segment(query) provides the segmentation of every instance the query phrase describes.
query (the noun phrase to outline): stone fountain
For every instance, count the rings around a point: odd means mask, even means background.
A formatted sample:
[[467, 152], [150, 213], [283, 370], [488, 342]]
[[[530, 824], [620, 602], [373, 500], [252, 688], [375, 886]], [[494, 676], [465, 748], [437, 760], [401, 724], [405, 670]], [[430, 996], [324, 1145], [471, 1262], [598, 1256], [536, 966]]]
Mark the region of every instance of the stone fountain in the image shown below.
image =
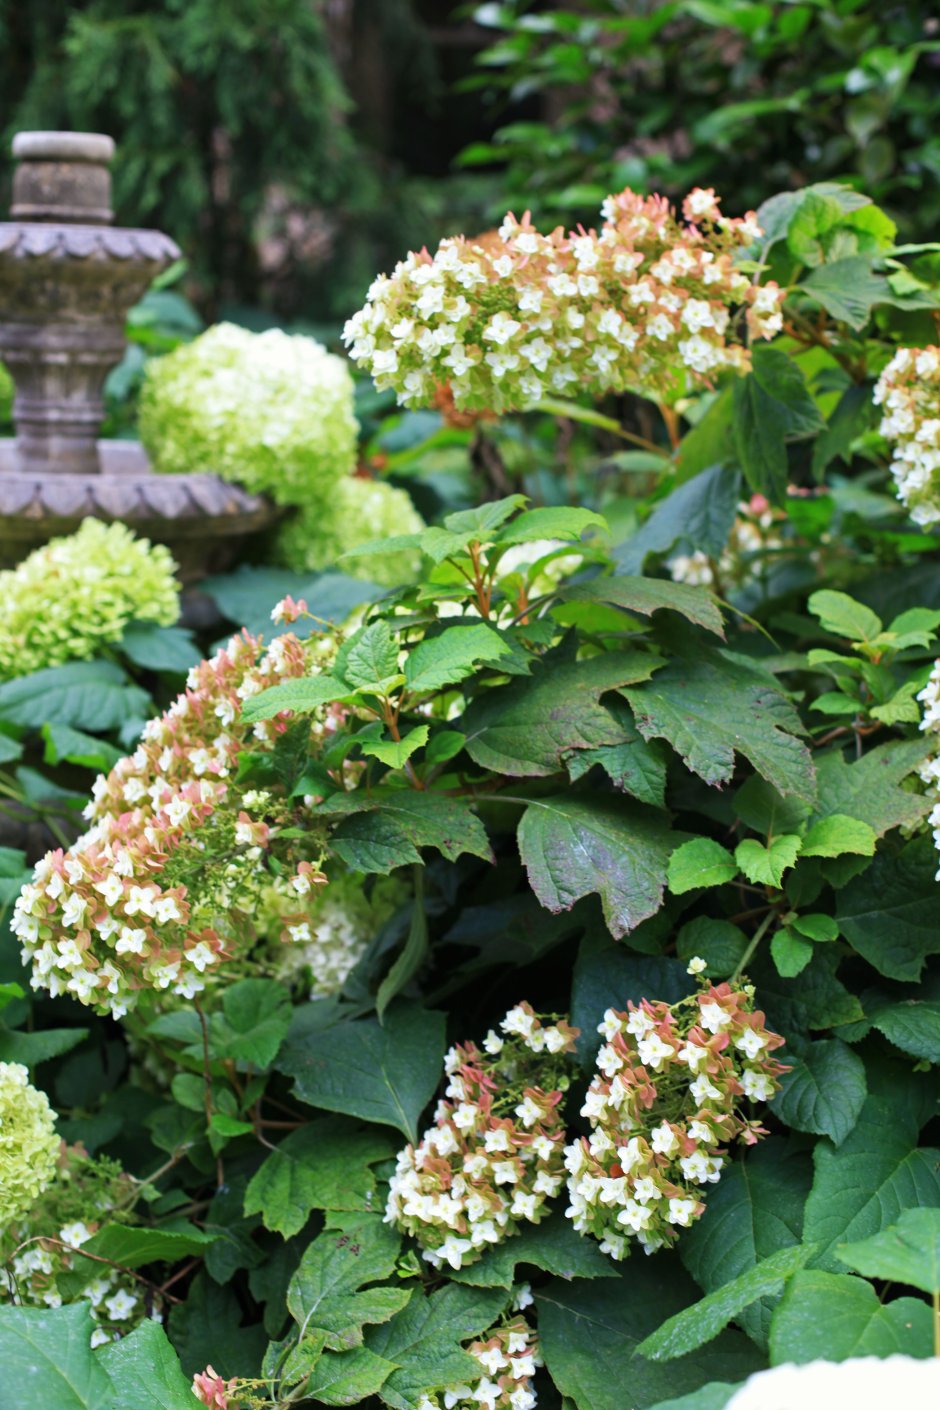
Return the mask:
[[136, 442], [98, 439], [104, 415], [103, 390], [106, 374], [123, 356], [125, 317], [156, 276], [180, 255], [174, 241], [158, 231], [112, 227], [110, 165], [115, 149], [111, 137], [88, 133], [24, 132], [13, 138], [15, 168], [11, 220], [0, 224], [0, 358], [15, 381], [14, 439], [0, 440], [0, 566], [10, 566], [47, 538], [74, 530], [86, 516], [119, 521], [171, 548], [184, 580], [192, 581], [230, 562], [240, 540], [271, 523], [276, 512], [267, 500], [208, 474], [160, 475], [153, 473], [144, 449]]

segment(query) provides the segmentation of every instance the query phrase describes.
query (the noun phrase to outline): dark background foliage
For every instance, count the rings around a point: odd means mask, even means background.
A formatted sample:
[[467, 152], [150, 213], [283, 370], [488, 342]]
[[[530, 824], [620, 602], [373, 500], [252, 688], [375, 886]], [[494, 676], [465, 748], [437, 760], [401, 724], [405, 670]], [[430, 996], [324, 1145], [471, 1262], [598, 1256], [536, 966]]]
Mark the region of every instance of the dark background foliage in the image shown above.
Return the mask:
[[932, 239], [940, 217], [940, 19], [921, 3], [769, 3], [765, 0], [591, 0], [561, 5], [518, 0], [480, 5], [431, 0], [48, 0], [36, 5], [0, 0], [0, 89], [4, 96], [4, 144], [21, 127], [107, 130], [117, 139], [116, 194], [120, 222], [160, 226], [178, 238], [190, 262], [190, 290], [208, 318], [234, 314], [245, 321], [335, 321], [357, 307], [372, 276], [406, 251], [456, 229], [485, 229], [508, 205], [531, 206], [540, 219], [591, 221], [605, 192], [625, 186], [677, 195], [695, 183], [718, 184], [729, 211], [756, 205], [772, 192], [827, 178], [856, 183], [893, 214], [907, 239]]

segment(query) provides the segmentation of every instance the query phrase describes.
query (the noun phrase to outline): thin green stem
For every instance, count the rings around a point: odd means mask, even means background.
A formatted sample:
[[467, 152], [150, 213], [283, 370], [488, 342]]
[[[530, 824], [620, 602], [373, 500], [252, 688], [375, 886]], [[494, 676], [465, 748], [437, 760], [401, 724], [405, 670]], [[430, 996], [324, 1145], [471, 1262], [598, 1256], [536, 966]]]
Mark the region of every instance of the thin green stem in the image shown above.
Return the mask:
[[730, 978], [729, 982], [733, 985], [745, 969], [756, 950], [761, 940], [776, 917], [776, 911], [772, 909], [759, 926]]

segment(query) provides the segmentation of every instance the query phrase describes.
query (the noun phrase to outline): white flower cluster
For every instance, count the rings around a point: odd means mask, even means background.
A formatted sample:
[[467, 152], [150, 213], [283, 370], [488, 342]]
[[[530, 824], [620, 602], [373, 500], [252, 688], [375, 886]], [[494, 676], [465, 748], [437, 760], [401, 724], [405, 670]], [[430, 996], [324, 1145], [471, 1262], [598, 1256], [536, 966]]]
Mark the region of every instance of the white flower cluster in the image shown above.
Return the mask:
[[755, 567], [761, 556], [782, 548], [783, 540], [775, 528], [783, 516], [776, 514], [764, 495], [754, 494], [749, 500], [740, 502], [727, 545], [716, 562], [700, 549], [688, 554], [678, 554], [669, 561], [668, 566], [673, 581], [696, 586], [703, 586], [722, 591], [732, 585], [740, 587], [755, 577]]
[[528, 220], [507, 215], [500, 229], [501, 245], [459, 237], [443, 240], [434, 256], [413, 253], [370, 287], [367, 305], [347, 323], [344, 335], [354, 361], [369, 371], [380, 389], [393, 388], [405, 406], [436, 405], [445, 387], [458, 410], [502, 412], [533, 404], [547, 396], [643, 389], [652, 396], [711, 382], [722, 368], [748, 369], [748, 353], [732, 326], [735, 310], [744, 310], [751, 337], [771, 337], [781, 329], [783, 292], [773, 283], [758, 287], [735, 263], [735, 255], [761, 234], [752, 213], [740, 221], [722, 217], [713, 191], [692, 191], [679, 221], [666, 201], [625, 191], [604, 201], [601, 233], [541, 234]]
[[417, 1399], [417, 1410], [534, 1410], [537, 1398], [532, 1383], [536, 1368], [543, 1364], [539, 1352], [537, 1335], [521, 1315], [492, 1330], [488, 1337], [473, 1342], [466, 1350], [477, 1362], [482, 1373], [476, 1382], [452, 1385], [443, 1391], [426, 1392]]
[[302, 903], [298, 901], [298, 876], [286, 886], [279, 882], [264, 889], [254, 920], [255, 929], [269, 940], [268, 952], [273, 958], [273, 975], [286, 983], [302, 983], [311, 1000], [336, 994], [377, 934], [395, 910], [406, 901], [408, 889], [404, 882], [393, 876], [374, 878], [371, 892], [366, 892], [364, 875], [330, 868], [327, 886], [303, 893]]
[[[93, 826], [66, 852], [59, 849], [43, 857], [17, 900], [12, 928], [21, 942], [24, 962], [32, 965], [32, 985], [55, 995], [69, 993], [85, 1004], [119, 1017], [133, 1007], [142, 988], [193, 998], [205, 988], [207, 975], [243, 948], [236, 907], [247, 904], [266, 876], [262, 860], [277, 838], [282, 813], [288, 819], [289, 804], [266, 791], [245, 788], [234, 776], [239, 753], [267, 754], [287, 725], [283, 715], [248, 727], [240, 716], [242, 702], [269, 685], [308, 674], [313, 659], [326, 663], [315, 647], [284, 634], [263, 651], [259, 640], [245, 634], [191, 671], [186, 690], [163, 715], [147, 724], [137, 750], [96, 781], [86, 815]], [[311, 718], [311, 749], [335, 729], [339, 716], [328, 707]]]
[[[80, 1219], [59, 1228], [53, 1236], [32, 1243], [0, 1270], [0, 1303], [6, 1295], [21, 1305], [55, 1308], [63, 1306], [63, 1297], [57, 1285], [57, 1278], [72, 1268], [72, 1259], [67, 1251], [59, 1248], [60, 1243], [76, 1251], [93, 1236], [94, 1230]], [[89, 1301], [95, 1325], [89, 1342], [92, 1348], [108, 1343], [131, 1329], [145, 1314], [139, 1286], [118, 1269], [102, 1264], [100, 1274], [81, 1288], [79, 1296]]]
[[622, 1013], [608, 1008], [598, 1029], [605, 1040], [597, 1054], [597, 1069], [581, 1113], [589, 1122], [593, 1133], [572, 1143], [565, 1151], [570, 1205], [566, 1212], [578, 1231], [598, 1237], [602, 1250], [618, 1261], [628, 1255], [634, 1237], [648, 1254], [671, 1243], [704, 1212], [703, 1187], [720, 1179], [725, 1147], [736, 1138], [750, 1145], [766, 1132], [758, 1123], [740, 1116], [741, 1100], [767, 1101], [775, 1094], [782, 1066], [769, 1055], [784, 1040], [766, 1029], [763, 1013], [753, 1011], [752, 996], [725, 983], [707, 988], [675, 1006], [646, 1000]]
[[891, 468], [899, 497], [916, 523], [927, 526], [940, 522], [940, 348], [930, 346], [922, 349], [901, 348], [885, 368], [876, 385], [873, 401], [885, 409], [879, 430], [894, 446], [894, 457]]
[[[928, 817], [928, 823], [932, 829], [936, 849], [940, 854], [940, 659], [935, 664], [926, 685], [916, 698], [923, 704], [923, 715], [920, 726], [921, 730], [938, 736], [938, 750], [920, 764], [918, 772], [934, 805]], [[936, 877], [940, 881], [940, 868]]]
[[818, 1360], [798, 1365], [786, 1363], [755, 1373], [735, 1393], [727, 1403], [726, 1410], [830, 1410], [841, 1405], [857, 1410], [882, 1410], [889, 1401], [910, 1410], [926, 1410], [940, 1402], [940, 1358], [917, 1359], [898, 1354], [882, 1358], [871, 1356], [853, 1358], [837, 1363]]
[[515, 1231], [519, 1222], [540, 1222], [547, 1202], [564, 1184], [562, 1153], [565, 1135], [559, 1104], [568, 1081], [565, 1058], [572, 1050], [578, 1032], [563, 1020], [543, 1021], [527, 1003], [520, 1003], [501, 1022], [502, 1036], [491, 1030], [480, 1051], [472, 1042], [454, 1047], [445, 1057], [445, 1072], [449, 1080], [431, 1126], [417, 1147], [408, 1145], [399, 1155], [384, 1219], [417, 1238], [424, 1258], [434, 1267], [464, 1267]]

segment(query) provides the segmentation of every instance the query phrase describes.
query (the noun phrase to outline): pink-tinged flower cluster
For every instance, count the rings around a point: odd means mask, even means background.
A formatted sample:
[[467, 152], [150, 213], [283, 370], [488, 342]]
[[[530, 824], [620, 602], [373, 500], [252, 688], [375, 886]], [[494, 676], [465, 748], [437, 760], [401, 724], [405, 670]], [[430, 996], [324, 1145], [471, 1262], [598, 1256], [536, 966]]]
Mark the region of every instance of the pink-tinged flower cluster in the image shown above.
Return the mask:
[[475, 1341], [467, 1348], [469, 1355], [476, 1360], [482, 1372], [478, 1380], [451, 1386], [441, 1392], [427, 1392], [417, 1400], [417, 1410], [534, 1410], [537, 1398], [532, 1384], [536, 1368], [542, 1364], [536, 1334], [523, 1317], [518, 1316], [496, 1328], [486, 1338]]
[[499, 231], [502, 242], [444, 239], [432, 257], [425, 249], [399, 263], [391, 277], [381, 276], [371, 285], [366, 305], [347, 323], [344, 335], [354, 361], [370, 373], [379, 389], [393, 388], [405, 406], [432, 405], [447, 385], [458, 410], [502, 412], [525, 407], [551, 396], [633, 390], [661, 397], [708, 384], [725, 368], [746, 372], [750, 359], [739, 332], [745, 324], [751, 337], [770, 338], [781, 329], [783, 292], [776, 284], [757, 285], [736, 263], [736, 256], [762, 233], [752, 213], [739, 221], [721, 216], [714, 191], [693, 191], [683, 205], [681, 221], [663, 197], [642, 197], [629, 190], [604, 200], [601, 231], [541, 234], [528, 219], [507, 215]]
[[192, 1383], [192, 1391], [196, 1399], [211, 1410], [233, 1410], [234, 1403], [231, 1398], [237, 1389], [237, 1378], [226, 1380], [209, 1365], [204, 1371], [196, 1374]]
[[925, 527], [940, 522], [940, 348], [931, 346], [921, 349], [901, 348], [883, 371], [876, 385], [873, 401], [885, 409], [879, 430], [894, 446], [891, 468], [899, 499], [907, 508], [913, 521]]
[[727, 546], [716, 561], [701, 550], [674, 556], [667, 565], [674, 581], [699, 586], [714, 588], [720, 592], [733, 585], [740, 586], [751, 580], [760, 572], [761, 559], [783, 548], [785, 542], [777, 530], [786, 515], [775, 511], [763, 495], [753, 494], [750, 499], [739, 503], [737, 515], [732, 526]]
[[[264, 649], [260, 640], [245, 633], [190, 673], [186, 690], [162, 716], [149, 722], [134, 753], [97, 780], [85, 815], [93, 825], [68, 851], [55, 850], [42, 859], [16, 903], [13, 928], [21, 942], [24, 962], [32, 965], [32, 985], [56, 995], [68, 992], [84, 1004], [119, 1017], [133, 1007], [141, 990], [157, 990], [191, 999], [205, 988], [207, 980], [254, 937], [244, 918], [270, 876], [264, 862], [275, 851], [297, 894], [298, 913], [317, 869], [298, 867], [303, 842], [278, 842], [279, 830], [293, 818], [291, 802], [268, 789], [248, 788], [235, 777], [240, 754], [268, 755], [292, 719], [286, 714], [250, 727], [240, 719], [242, 702], [270, 685], [308, 674], [322, 649], [285, 634]], [[327, 706], [310, 719], [310, 747], [314, 750], [337, 726], [341, 714]]]
[[409, 1145], [400, 1153], [391, 1183], [385, 1219], [417, 1238], [424, 1259], [437, 1269], [446, 1265], [456, 1269], [475, 1261], [490, 1247], [516, 1232], [519, 1222], [540, 1222], [547, 1202], [564, 1184], [563, 1150], [565, 1135], [560, 1106], [568, 1081], [566, 1055], [571, 1054], [578, 1031], [563, 1020], [542, 1020], [526, 1002], [509, 1011], [500, 1026], [503, 1037], [491, 1030], [479, 1050], [473, 1042], [454, 1047], [444, 1061], [449, 1080], [431, 1126], [417, 1147]]
[[626, 1258], [633, 1237], [650, 1253], [672, 1242], [704, 1212], [704, 1187], [719, 1180], [727, 1146], [735, 1139], [751, 1145], [766, 1133], [761, 1125], [743, 1114], [744, 1101], [769, 1101], [779, 1087], [778, 1076], [786, 1069], [770, 1055], [785, 1041], [766, 1028], [763, 1012], [754, 1012], [751, 994], [723, 982], [673, 1006], [644, 999], [623, 1013], [608, 1008], [598, 1029], [605, 1040], [597, 1055], [597, 1070], [580, 1113], [590, 1122], [592, 1136], [574, 1141], [565, 1151], [570, 1202], [567, 1212], [578, 1231], [599, 1238], [602, 1250], [618, 1260]]

